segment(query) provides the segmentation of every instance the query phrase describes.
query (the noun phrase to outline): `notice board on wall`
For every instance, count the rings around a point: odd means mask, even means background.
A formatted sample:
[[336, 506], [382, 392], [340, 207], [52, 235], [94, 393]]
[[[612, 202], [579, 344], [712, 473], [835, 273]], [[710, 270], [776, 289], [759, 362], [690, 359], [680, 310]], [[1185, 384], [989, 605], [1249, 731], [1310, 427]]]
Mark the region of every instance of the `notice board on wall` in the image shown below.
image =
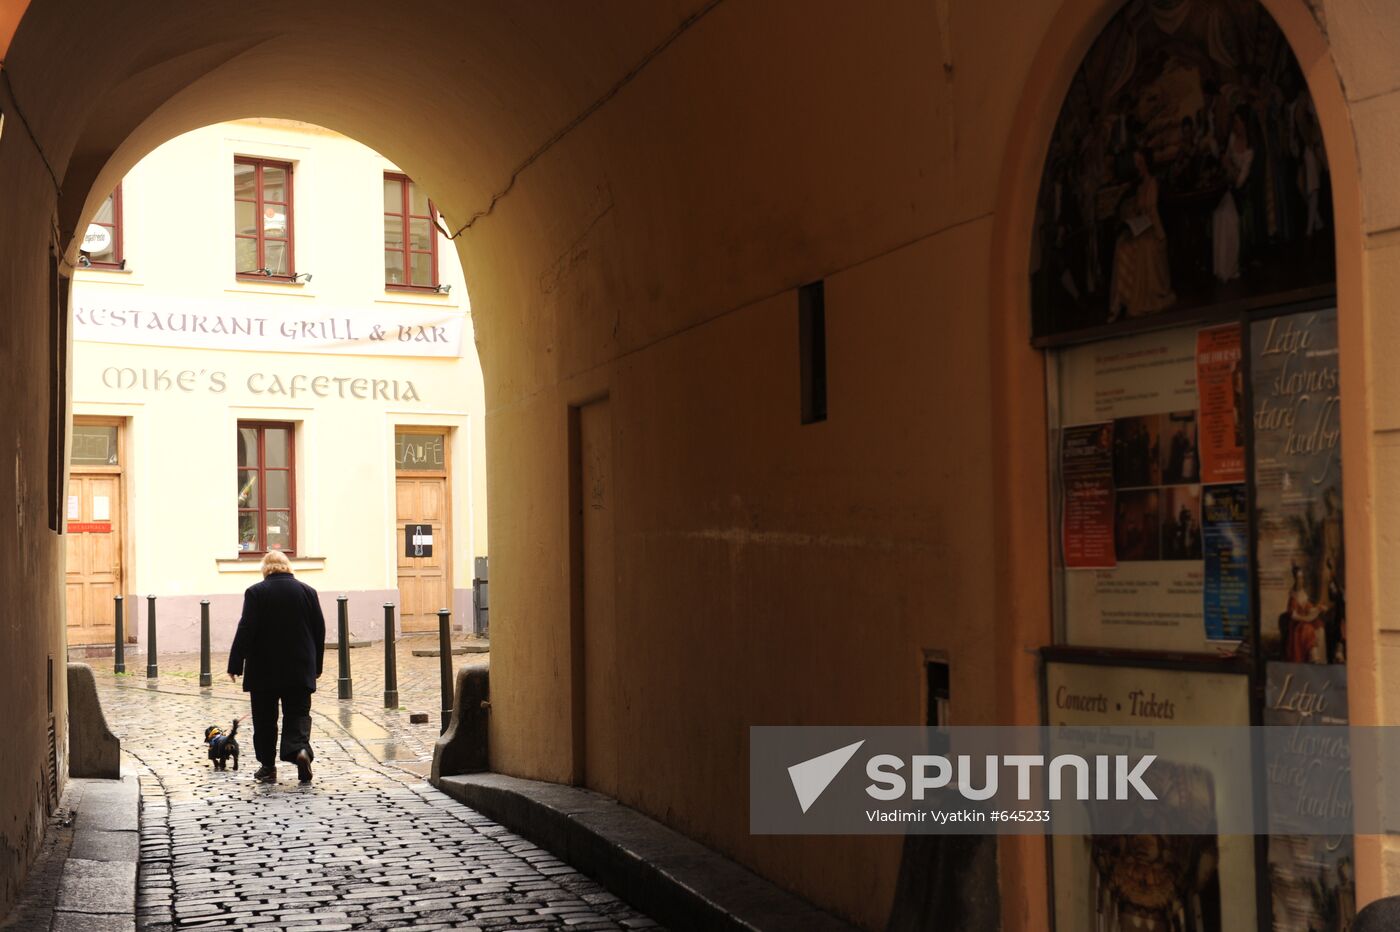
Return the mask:
[[1059, 427], [1057, 469], [1065, 642], [1074, 645], [1207, 653], [1241, 640], [1249, 623], [1247, 492], [1245, 485], [1243, 382], [1239, 325], [1153, 333], [1073, 348], [1057, 357]]

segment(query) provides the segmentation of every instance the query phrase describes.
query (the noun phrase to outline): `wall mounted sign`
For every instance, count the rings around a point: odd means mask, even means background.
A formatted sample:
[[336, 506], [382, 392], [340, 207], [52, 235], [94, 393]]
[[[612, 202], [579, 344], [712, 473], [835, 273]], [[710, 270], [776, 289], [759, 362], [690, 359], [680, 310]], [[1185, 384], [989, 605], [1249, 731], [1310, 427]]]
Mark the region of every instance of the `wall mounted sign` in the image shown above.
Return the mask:
[[230, 385], [260, 399], [335, 398], [349, 400], [420, 401], [421, 397], [411, 379], [383, 379], [314, 373], [257, 371], [235, 376], [224, 370], [187, 369], [108, 366], [99, 372], [103, 389], [222, 394], [230, 391]]
[[405, 529], [405, 556], [413, 558], [430, 558], [433, 554], [433, 530], [430, 524], [406, 524]]
[[89, 225], [84, 235], [81, 251], [91, 254], [102, 254], [108, 252], [112, 245], [112, 233], [108, 228], [96, 223]]
[[194, 303], [186, 299], [148, 295], [75, 295], [73, 339], [82, 341], [179, 347], [345, 355], [452, 357], [461, 356], [465, 316], [455, 309], [389, 305], [366, 308], [312, 308], [302, 311], [275, 311], [262, 302], [219, 301]]

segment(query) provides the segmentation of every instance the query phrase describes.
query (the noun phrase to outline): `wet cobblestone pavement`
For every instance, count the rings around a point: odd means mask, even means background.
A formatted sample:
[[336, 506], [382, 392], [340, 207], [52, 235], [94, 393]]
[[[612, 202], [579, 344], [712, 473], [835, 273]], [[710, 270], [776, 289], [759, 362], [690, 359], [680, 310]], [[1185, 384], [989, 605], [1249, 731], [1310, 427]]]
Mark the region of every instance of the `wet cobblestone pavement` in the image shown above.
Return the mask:
[[[109, 661], [92, 660], [109, 726], [121, 738], [126, 764], [139, 775], [143, 799], [137, 928], [145, 930], [212, 929], [386, 930], [393, 929], [627, 930], [658, 927], [595, 883], [547, 853], [432, 788], [423, 777], [439, 730], [437, 658], [412, 658], [406, 646], [399, 653], [402, 711], [382, 709], [382, 664], [371, 659], [377, 646], [354, 650], [356, 700], [337, 701], [333, 654], [312, 705], [315, 783], [299, 787], [294, 766], [280, 765], [276, 786], [254, 784], [251, 724], [240, 727], [241, 771], [213, 772], [201, 742], [204, 728], [248, 713], [246, 697], [221, 674], [211, 690], [197, 687], [198, 657], [161, 657], [161, 678], [150, 686], [141, 657], [128, 659], [130, 675], [114, 676]], [[408, 725], [408, 709], [432, 712], [428, 725]]]

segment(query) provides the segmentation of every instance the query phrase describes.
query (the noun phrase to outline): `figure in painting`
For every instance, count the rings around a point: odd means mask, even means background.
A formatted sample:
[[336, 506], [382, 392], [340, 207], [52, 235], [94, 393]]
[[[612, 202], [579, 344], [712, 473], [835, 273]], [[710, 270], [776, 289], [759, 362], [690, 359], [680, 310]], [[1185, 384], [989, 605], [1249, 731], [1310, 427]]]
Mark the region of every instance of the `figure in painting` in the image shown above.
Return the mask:
[[1114, 251], [1109, 320], [1115, 320], [1124, 314], [1130, 317], [1140, 317], [1160, 311], [1175, 303], [1176, 297], [1172, 289], [1165, 232], [1158, 209], [1158, 181], [1152, 173], [1148, 155], [1143, 149], [1136, 149], [1133, 154], [1133, 162], [1137, 175], [1137, 186], [1133, 195], [1124, 205], [1123, 226]]
[[1232, 121], [1232, 128], [1222, 160], [1228, 181], [1228, 186], [1213, 216], [1213, 269], [1216, 279], [1223, 283], [1240, 277], [1241, 219], [1239, 207], [1245, 196], [1254, 158], [1254, 152], [1248, 142], [1247, 124], [1243, 115], [1237, 112]]
[[1320, 209], [1321, 190], [1325, 156], [1316, 122], [1305, 111], [1299, 117], [1300, 133], [1303, 140], [1302, 163], [1300, 171], [1300, 180], [1304, 195], [1307, 213], [1305, 235], [1309, 239], [1325, 227]]
[[1280, 617], [1280, 626], [1283, 637], [1285, 662], [1293, 663], [1326, 663], [1326, 643], [1323, 618], [1325, 606], [1314, 604], [1306, 589], [1303, 569], [1295, 563], [1292, 568], [1293, 586], [1289, 593], [1288, 603], [1285, 611]]

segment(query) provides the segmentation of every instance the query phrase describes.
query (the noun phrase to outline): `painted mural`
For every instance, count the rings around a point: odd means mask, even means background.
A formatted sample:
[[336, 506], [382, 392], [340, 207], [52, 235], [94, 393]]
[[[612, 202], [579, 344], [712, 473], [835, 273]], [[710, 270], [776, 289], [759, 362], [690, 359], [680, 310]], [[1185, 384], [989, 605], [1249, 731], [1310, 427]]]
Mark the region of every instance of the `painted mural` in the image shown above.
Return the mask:
[[1256, 0], [1131, 0], [1105, 27], [1073, 79], [1053, 133], [1040, 190], [1032, 260], [1032, 302], [1036, 336], [1046, 336], [1169, 312], [1239, 307], [1265, 296], [1302, 297], [1335, 279], [1329, 174], [1316, 111], [1296, 60], [1275, 22]]

